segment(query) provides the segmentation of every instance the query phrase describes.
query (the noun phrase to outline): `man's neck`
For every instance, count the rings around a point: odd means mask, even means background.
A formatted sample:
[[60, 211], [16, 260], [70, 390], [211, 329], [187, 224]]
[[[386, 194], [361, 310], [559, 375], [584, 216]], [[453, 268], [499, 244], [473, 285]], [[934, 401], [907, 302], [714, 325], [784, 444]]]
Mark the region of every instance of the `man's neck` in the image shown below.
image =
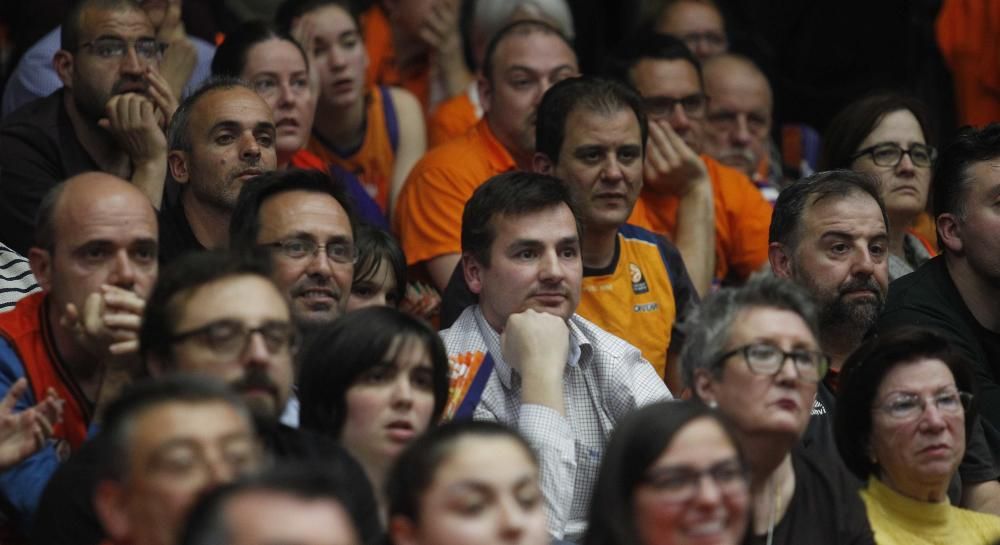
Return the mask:
[[1000, 306], [996, 305], [1000, 297], [1000, 288], [983, 277], [971, 268], [967, 260], [945, 253], [945, 261], [948, 272], [963, 301], [980, 325], [993, 332], [1000, 333]]
[[515, 142], [510, 141], [503, 133], [497, 131], [488, 114], [486, 114], [487, 123], [491, 132], [496, 139], [511, 156], [514, 160], [518, 170], [529, 171], [533, 169], [533, 160], [534, 150], [523, 151]]
[[185, 189], [182, 193], [180, 201], [181, 211], [197, 241], [207, 249], [213, 249], [226, 248], [228, 241], [229, 226], [232, 210], [225, 210], [202, 202], [196, 199], [190, 190]]
[[64, 87], [63, 96], [63, 103], [77, 139], [80, 144], [102, 171], [127, 179], [131, 177], [131, 165], [129, 156], [121, 150], [107, 131], [97, 125], [95, 120], [91, 120], [78, 109], [72, 93], [70, 89]]
[[611, 265], [613, 259], [614, 259], [617, 236], [617, 229], [593, 228], [588, 225], [585, 229], [585, 234], [582, 241], [582, 255], [584, 267], [592, 269], [603, 269]]

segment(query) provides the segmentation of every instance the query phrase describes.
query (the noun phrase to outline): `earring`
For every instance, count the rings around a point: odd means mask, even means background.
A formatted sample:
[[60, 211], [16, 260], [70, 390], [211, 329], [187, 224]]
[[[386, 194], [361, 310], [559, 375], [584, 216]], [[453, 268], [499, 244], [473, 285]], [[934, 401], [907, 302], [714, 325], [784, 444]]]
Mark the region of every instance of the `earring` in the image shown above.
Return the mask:
[[717, 409], [718, 405], [717, 401], [713, 400], [709, 400], [711, 401], [708, 401], [707, 406], [712, 409]]

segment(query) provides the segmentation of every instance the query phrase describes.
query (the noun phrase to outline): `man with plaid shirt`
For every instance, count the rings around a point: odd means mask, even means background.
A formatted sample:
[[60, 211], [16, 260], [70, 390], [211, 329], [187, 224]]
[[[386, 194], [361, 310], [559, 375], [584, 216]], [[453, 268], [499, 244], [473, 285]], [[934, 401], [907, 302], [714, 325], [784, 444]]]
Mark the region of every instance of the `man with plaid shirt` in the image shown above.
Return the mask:
[[453, 326], [441, 333], [449, 354], [452, 381], [447, 416], [500, 421], [520, 431], [534, 447], [540, 458], [542, 486], [552, 535], [558, 539], [578, 540], [585, 531], [591, 491], [596, 481], [604, 447], [617, 421], [639, 406], [670, 398], [670, 393], [654, 369], [632, 345], [608, 333], [576, 314], [583, 271], [578, 217], [568, 188], [559, 179], [538, 173], [514, 172], [497, 175], [478, 188], [466, 205], [462, 221], [462, 265], [468, 288], [479, 296], [479, 303], [466, 309]]

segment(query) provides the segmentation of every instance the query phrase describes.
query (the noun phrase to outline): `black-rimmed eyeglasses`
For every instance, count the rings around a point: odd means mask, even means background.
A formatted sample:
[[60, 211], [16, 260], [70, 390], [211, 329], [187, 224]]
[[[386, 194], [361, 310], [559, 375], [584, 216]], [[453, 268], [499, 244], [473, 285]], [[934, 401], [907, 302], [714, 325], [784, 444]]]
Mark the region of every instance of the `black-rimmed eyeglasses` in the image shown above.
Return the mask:
[[919, 167], [930, 167], [937, 158], [937, 150], [931, 146], [920, 144], [912, 144], [908, 150], [894, 143], [882, 143], [860, 150], [851, 158], [851, 162], [865, 155], [869, 155], [876, 166], [895, 167], [900, 163], [904, 154], [909, 156], [912, 163]]
[[779, 373], [787, 359], [791, 359], [798, 376], [806, 382], [817, 383], [825, 376], [829, 368], [829, 357], [819, 351], [803, 350], [795, 350], [787, 352], [772, 344], [759, 342], [745, 345], [732, 350], [721, 355], [717, 361], [721, 362], [737, 354], [742, 354], [747, 365], [752, 373], [764, 375], [775, 375]]

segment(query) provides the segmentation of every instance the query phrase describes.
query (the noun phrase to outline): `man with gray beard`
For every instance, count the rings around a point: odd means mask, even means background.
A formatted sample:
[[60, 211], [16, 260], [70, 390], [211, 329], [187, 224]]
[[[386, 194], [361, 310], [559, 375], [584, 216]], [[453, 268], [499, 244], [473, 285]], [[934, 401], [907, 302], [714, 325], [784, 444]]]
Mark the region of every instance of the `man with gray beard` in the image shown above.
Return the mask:
[[[802, 441], [806, 447], [818, 449], [832, 461], [840, 460], [832, 434], [832, 421], [839, 371], [846, 358], [859, 346], [868, 332], [873, 329], [884, 306], [888, 287], [888, 220], [877, 182], [866, 175], [846, 170], [833, 170], [814, 174], [794, 183], [783, 191], [776, 201], [769, 233], [769, 261], [775, 275], [793, 280], [807, 289], [820, 307], [820, 340], [823, 351], [831, 357], [831, 370], [818, 389], [810, 423]], [[974, 425], [958, 475], [949, 491], [952, 503], [975, 510], [996, 513], [996, 508], [988, 498], [995, 497], [1000, 486], [981, 423], [977, 421]]]

